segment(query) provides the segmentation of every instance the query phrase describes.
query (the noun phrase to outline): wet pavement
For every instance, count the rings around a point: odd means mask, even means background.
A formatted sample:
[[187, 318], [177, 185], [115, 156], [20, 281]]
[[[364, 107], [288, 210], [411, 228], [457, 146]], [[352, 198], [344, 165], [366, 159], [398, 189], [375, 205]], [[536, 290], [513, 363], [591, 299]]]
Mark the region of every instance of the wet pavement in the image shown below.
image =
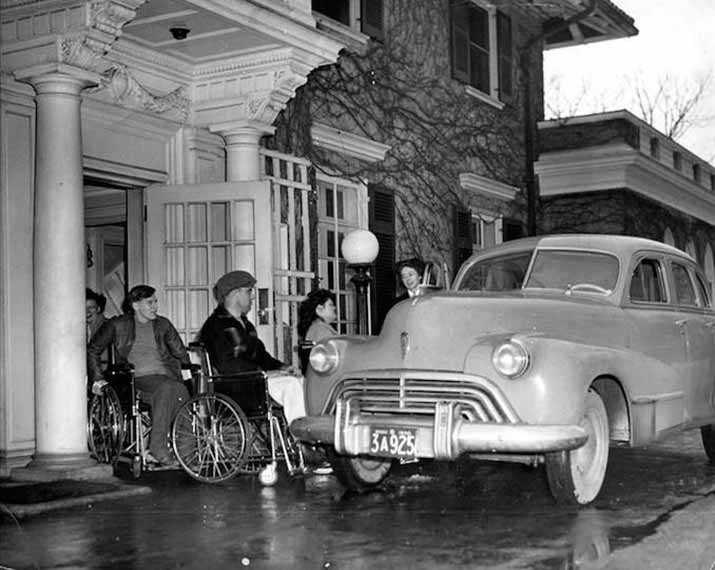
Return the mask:
[[[672, 437], [664, 443], [639, 450], [613, 449], [605, 486], [596, 503], [584, 509], [557, 507], [550, 497], [543, 470], [519, 465], [466, 461], [450, 464], [426, 463], [399, 466], [383, 489], [364, 495], [347, 494], [331, 475], [290, 480], [284, 475], [275, 487], [262, 487], [255, 478], [241, 477], [216, 485], [199, 484], [181, 472], [147, 473], [135, 484], [152, 487], [152, 494], [98, 502], [17, 520], [4, 511], [0, 516], [0, 565], [12, 568], [302, 568], [360, 569], [522, 568], [535, 569], [604, 568], [618, 552], [658, 536], [659, 529], [673, 517], [684, 518], [687, 508], [706, 501], [715, 488], [715, 468], [709, 466], [699, 440], [699, 431]], [[638, 565], [635, 557], [623, 568], [652, 567]], [[706, 511], [697, 516], [715, 520], [715, 514]], [[683, 568], [696, 568], [683, 559]]]

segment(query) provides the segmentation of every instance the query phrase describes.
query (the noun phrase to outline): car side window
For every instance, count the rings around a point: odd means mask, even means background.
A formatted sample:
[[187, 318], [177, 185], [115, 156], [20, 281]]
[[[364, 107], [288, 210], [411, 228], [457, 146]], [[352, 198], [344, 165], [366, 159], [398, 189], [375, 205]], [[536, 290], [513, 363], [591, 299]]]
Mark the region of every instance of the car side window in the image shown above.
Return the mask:
[[677, 304], [684, 306], [698, 306], [697, 297], [696, 292], [688, 271], [687, 267], [678, 263], [672, 263], [672, 270], [675, 287], [675, 295]]
[[667, 299], [663, 276], [662, 266], [659, 260], [647, 258], [639, 262], [632, 275], [630, 287], [630, 296], [632, 302], [666, 303]]
[[696, 272], [695, 274], [696, 278], [696, 282], [699, 295], [702, 301], [702, 306], [707, 307], [712, 307], [709, 292], [710, 289], [703, 277], [700, 273]]

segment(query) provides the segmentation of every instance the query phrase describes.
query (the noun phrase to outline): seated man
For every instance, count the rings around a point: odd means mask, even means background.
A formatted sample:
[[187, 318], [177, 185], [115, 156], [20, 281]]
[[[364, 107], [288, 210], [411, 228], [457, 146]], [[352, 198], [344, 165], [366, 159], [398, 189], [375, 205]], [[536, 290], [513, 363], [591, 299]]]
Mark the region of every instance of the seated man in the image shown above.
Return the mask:
[[251, 371], [272, 371], [282, 370], [284, 374], [269, 374], [267, 379], [268, 391], [271, 397], [282, 406], [289, 426], [293, 420], [306, 415], [303, 386], [303, 378], [295, 375], [293, 369], [269, 354], [263, 343], [258, 337], [255, 327], [246, 317], [255, 297], [254, 287], [256, 280], [250, 273], [243, 271], [232, 271], [222, 276], [217, 282], [213, 290], [218, 305], [203, 325], [199, 335], [199, 341], [205, 346], [213, 365], [220, 374], [228, 374]]
[[149, 461], [165, 465], [174, 465], [168, 443], [168, 435], [174, 416], [184, 401], [188, 400], [189, 394], [182, 381], [180, 365], [190, 365], [188, 353], [177, 331], [169, 320], [156, 314], [158, 306], [154, 288], [147, 285], [137, 285], [130, 290], [122, 306], [125, 314], [105, 322], [92, 338], [88, 350], [88, 372], [94, 391], [99, 387], [102, 374], [100, 356], [110, 345], [114, 345], [117, 364], [130, 363], [134, 366], [135, 385], [143, 402], [148, 403], [152, 411], [152, 424]]

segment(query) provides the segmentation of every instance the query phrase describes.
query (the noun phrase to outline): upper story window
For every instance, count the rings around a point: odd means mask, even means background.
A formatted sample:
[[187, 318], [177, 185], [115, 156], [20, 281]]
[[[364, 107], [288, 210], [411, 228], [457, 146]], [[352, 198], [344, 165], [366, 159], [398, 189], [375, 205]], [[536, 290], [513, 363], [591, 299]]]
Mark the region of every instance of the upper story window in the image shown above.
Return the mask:
[[383, 36], [384, 25], [383, 14], [383, 8], [384, 0], [312, 0], [312, 10], [326, 16], [373, 38], [381, 40]]
[[693, 180], [697, 183], [701, 183], [701, 168], [699, 164], [693, 164], [692, 169], [693, 176]]
[[650, 154], [652, 158], [659, 159], [660, 157], [660, 146], [659, 141], [657, 137], [652, 137], [650, 140]]
[[680, 152], [674, 150], [673, 155], [673, 168], [678, 171], [682, 171], [682, 156]]
[[454, 78], [464, 82], [481, 92], [495, 99], [501, 99], [513, 93], [513, 48], [512, 25], [510, 17], [492, 6], [477, 0], [468, 1], [462, 0], [452, 0], [450, 5], [452, 73]]

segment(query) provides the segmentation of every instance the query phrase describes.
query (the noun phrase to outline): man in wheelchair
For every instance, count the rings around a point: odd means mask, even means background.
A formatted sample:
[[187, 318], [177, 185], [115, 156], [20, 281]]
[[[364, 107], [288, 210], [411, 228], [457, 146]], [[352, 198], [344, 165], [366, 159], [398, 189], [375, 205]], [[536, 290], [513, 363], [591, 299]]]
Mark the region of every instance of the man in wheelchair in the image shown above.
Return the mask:
[[176, 413], [183, 403], [190, 398], [181, 376], [182, 365], [188, 367], [190, 363], [187, 351], [177, 331], [169, 320], [157, 314], [158, 306], [154, 288], [147, 285], [137, 285], [130, 290], [122, 306], [125, 314], [105, 322], [93, 337], [88, 348], [88, 372], [93, 392], [99, 392], [105, 382], [102, 377], [101, 356], [108, 347], [113, 346], [116, 356], [116, 364], [120, 366], [130, 364], [134, 367], [135, 385], [142, 401], [150, 405], [152, 417], [148, 462], [168, 466], [176, 463], [171, 454], [168, 439], [171, 424]]
[[272, 399], [282, 406], [288, 425], [296, 418], [306, 416], [303, 385], [303, 378], [291, 367], [276, 359], [268, 353], [263, 343], [258, 337], [255, 327], [246, 317], [255, 297], [254, 286], [257, 280], [247, 271], [232, 271], [222, 276], [217, 282], [213, 290], [218, 306], [205, 322], [199, 334], [199, 341], [205, 346], [213, 365], [219, 373], [225, 375], [253, 371], [277, 371], [267, 375], [267, 383], [268, 391]]

